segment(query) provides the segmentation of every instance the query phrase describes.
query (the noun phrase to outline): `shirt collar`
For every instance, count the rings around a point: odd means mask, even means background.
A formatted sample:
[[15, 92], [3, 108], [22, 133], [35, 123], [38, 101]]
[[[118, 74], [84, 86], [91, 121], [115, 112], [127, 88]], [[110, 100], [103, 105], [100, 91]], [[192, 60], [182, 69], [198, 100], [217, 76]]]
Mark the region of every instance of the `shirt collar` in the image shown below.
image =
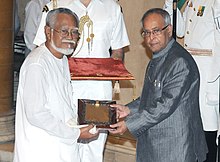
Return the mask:
[[158, 52], [154, 53], [153, 54], [153, 59], [156, 58], [163, 56], [164, 54], [168, 53], [169, 50], [172, 46], [175, 40], [172, 38], [168, 43], [166, 47], [162, 50]]
[[[94, 2], [98, 2], [103, 3], [104, 0], [91, 0], [90, 3]], [[81, 4], [81, 1], [79, 0], [74, 0], [80, 2]]]

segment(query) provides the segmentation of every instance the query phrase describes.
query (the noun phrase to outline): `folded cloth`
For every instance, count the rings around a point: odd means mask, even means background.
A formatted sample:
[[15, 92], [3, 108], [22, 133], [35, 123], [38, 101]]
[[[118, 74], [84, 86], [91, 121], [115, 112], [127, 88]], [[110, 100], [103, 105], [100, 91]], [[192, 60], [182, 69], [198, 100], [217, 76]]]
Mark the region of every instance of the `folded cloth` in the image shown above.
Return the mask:
[[125, 67], [122, 61], [111, 58], [69, 58], [69, 66], [72, 80], [134, 80], [134, 78], [131, 73], [129, 73], [127, 69]]
[[89, 130], [89, 133], [94, 134], [98, 133], [98, 129], [97, 131], [96, 126], [95, 124], [93, 128]]

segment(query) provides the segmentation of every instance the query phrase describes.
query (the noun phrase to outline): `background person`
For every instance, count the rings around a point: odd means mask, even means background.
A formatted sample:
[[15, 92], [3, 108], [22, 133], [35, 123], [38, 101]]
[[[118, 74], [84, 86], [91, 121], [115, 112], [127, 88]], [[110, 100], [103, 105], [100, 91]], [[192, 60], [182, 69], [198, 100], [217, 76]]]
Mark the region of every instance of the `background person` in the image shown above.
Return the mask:
[[121, 118], [126, 117], [124, 121], [120, 121], [110, 127], [118, 129], [109, 131], [114, 134], [118, 133], [122, 134], [128, 129], [137, 140], [137, 146], [136, 150], [137, 162], [202, 162], [206, 159], [207, 148], [200, 115], [199, 106], [199, 73], [196, 64], [190, 54], [172, 38], [172, 29], [170, 17], [166, 11], [159, 8], [154, 8], [147, 11], [142, 18], [143, 31], [142, 35], [144, 38], [145, 43], [153, 53], [152, 59], [149, 63], [147, 68], [141, 97], [125, 106], [121, 105], [111, 105], [117, 108], [119, 117]]
[[20, 30], [20, 19], [18, 13], [18, 0], [15, 1], [14, 12], [14, 38], [15, 38]]
[[77, 125], [77, 113], [72, 100], [72, 93], [68, 63], [66, 55], [72, 54], [76, 46], [78, 39], [78, 18], [71, 10], [60, 8], [49, 12], [47, 16], [45, 30], [46, 42], [31, 52], [25, 60], [21, 68], [19, 82], [16, 109], [16, 118], [15, 127], [16, 125], [15, 139], [14, 162], [81, 162], [79, 156], [77, 140], [79, 138], [85, 139], [90, 138], [94, 138], [98, 134], [92, 134], [88, 131], [94, 126], [88, 126], [84, 128], [71, 128]]
[[36, 35], [37, 31], [38, 28], [40, 23], [42, 14], [45, 9], [46, 11], [46, 8], [44, 8], [45, 5], [51, 1], [49, 0], [30, 0], [26, 5], [25, 10], [25, 14], [24, 31], [24, 38], [26, 46], [25, 52], [25, 56], [27, 56], [30, 52], [32, 50], [37, 47], [33, 43], [34, 39]]

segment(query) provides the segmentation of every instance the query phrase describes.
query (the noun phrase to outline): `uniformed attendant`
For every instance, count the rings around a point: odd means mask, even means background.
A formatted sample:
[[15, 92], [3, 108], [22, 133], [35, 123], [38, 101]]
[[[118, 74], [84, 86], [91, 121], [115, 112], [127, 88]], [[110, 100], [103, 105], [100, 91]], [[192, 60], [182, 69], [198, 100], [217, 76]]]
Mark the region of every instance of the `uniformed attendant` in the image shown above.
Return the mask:
[[46, 6], [44, 5], [50, 2], [50, 0], [30, 0], [26, 5], [25, 10], [25, 14], [24, 31], [24, 38], [26, 46], [25, 52], [25, 56], [27, 56], [29, 52], [35, 48], [37, 46], [33, 44], [34, 39], [36, 35], [38, 27], [40, 23], [41, 18], [43, 11], [48, 11], [47, 7], [43, 7]]
[[[218, 77], [220, 74], [220, 23], [220, 0], [187, 0], [182, 14], [178, 9], [177, 12], [177, 36], [181, 37], [184, 36], [184, 46], [192, 55], [196, 62], [199, 69], [201, 79], [200, 88], [200, 108], [203, 125], [209, 150], [209, 152], [207, 155], [207, 162], [216, 162], [217, 145], [216, 144], [217, 131], [219, 126], [219, 96], [218, 98], [219, 90], [219, 82]], [[166, 0], [165, 3], [164, 8], [169, 12], [172, 18], [172, 0]]]
[[14, 15], [15, 13], [14, 20], [15, 18], [14, 23], [14, 37], [16, 37], [16, 36], [20, 30], [20, 21], [18, 13], [18, 4], [17, 0], [15, 2], [15, 8]]

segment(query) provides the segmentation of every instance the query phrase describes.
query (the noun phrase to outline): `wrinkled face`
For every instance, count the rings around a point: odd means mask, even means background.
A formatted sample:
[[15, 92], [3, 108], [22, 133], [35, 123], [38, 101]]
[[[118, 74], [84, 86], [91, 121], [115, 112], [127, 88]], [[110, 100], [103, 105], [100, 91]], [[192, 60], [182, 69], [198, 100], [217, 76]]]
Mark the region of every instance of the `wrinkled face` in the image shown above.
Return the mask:
[[170, 25], [166, 26], [165, 24], [162, 16], [158, 14], [152, 13], [154, 14], [151, 14], [144, 19], [143, 29], [143, 33], [142, 35], [144, 38], [145, 43], [149, 48], [151, 51], [155, 53], [160, 51], [166, 47], [168, 43], [172, 36], [172, 26]]
[[55, 52], [60, 53], [65, 55], [69, 55], [72, 54], [77, 44], [77, 42], [79, 38], [78, 28], [76, 27], [76, 23], [74, 18], [72, 16], [65, 14], [58, 14], [57, 17], [54, 27], [46, 27], [47, 38], [49, 42], [50, 45]]

